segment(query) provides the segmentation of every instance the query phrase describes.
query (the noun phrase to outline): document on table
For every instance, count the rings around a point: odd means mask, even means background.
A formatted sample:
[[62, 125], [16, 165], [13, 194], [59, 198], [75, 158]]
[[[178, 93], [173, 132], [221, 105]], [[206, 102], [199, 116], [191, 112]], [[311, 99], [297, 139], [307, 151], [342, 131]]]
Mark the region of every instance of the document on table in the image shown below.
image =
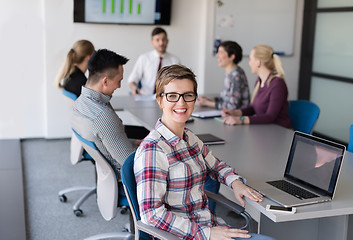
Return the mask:
[[122, 111], [115, 111], [116, 113], [122, 121], [124, 125], [139, 126], [143, 126], [143, 124], [139, 121], [140, 120], [131, 113], [128, 111], [124, 110]]
[[134, 96], [135, 101], [155, 101], [156, 99], [156, 94], [152, 95], [138, 95]]
[[209, 110], [207, 111], [193, 112], [192, 115], [193, 117], [204, 118], [208, 118], [219, 117], [221, 116], [221, 112], [223, 111], [219, 110]]

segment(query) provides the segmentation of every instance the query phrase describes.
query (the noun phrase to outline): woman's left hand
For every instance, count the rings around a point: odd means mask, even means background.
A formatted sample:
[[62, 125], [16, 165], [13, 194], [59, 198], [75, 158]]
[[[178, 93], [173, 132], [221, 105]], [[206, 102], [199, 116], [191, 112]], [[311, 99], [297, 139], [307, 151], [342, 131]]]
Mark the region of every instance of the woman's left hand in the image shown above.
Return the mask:
[[242, 124], [242, 120], [241, 122], [240, 117], [232, 116], [227, 116], [223, 118], [223, 123], [227, 125], [233, 125]]
[[245, 206], [245, 202], [243, 199], [244, 196], [248, 198], [253, 201], [258, 202], [262, 202], [263, 200], [263, 196], [259, 193], [251, 188], [247, 186], [240, 180], [235, 180], [234, 182], [233, 180], [232, 186], [235, 197], [244, 208]]

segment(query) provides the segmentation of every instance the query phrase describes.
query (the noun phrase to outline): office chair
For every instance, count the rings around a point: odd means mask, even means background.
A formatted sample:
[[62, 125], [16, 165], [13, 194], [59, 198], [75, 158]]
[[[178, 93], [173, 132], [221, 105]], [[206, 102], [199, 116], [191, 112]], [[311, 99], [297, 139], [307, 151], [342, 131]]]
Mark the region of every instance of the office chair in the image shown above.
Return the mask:
[[[73, 211], [76, 216], [80, 216], [84, 213], [80, 208], [81, 206], [88, 198], [96, 193], [96, 187], [86, 186], [76, 186], [61, 190], [58, 194], [60, 202], [66, 202], [67, 198], [66, 194], [77, 191], [87, 191], [73, 204]], [[80, 142], [74, 134], [72, 134], [70, 149], [70, 160], [73, 166], [79, 162], [84, 161], [90, 161], [94, 164], [92, 157], [84, 150]], [[72, 103], [78, 98], [75, 94], [64, 89], [62, 91], [63, 95], [67, 97], [67, 102], [72, 108]]]
[[353, 123], [350, 127], [349, 140], [348, 146], [347, 150], [351, 152], [353, 152]]
[[[129, 206], [129, 204], [124, 193], [122, 186], [118, 187], [119, 185], [117, 175], [113, 169], [105, 158], [101, 153], [96, 146], [94, 142], [85, 139], [81, 136], [74, 130], [73, 131], [75, 135], [81, 143], [83, 147], [93, 159], [95, 163], [97, 175], [97, 202], [99, 210], [104, 219], [108, 221], [112, 219], [116, 216], [118, 206]], [[134, 239], [133, 233], [125, 232], [116, 232], [112, 233], [106, 233], [100, 234], [86, 238], [86, 240], [91, 240], [113, 238], [125, 239], [130, 240]]]
[[[152, 239], [151, 236], [155, 237], [161, 240], [174, 240], [181, 239], [176, 236], [170, 233], [152, 226], [142, 223], [140, 215], [136, 189], [137, 188], [135, 178], [133, 167], [134, 167], [134, 162], [135, 152], [132, 152], [127, 158], [124, 162], [121, 168], [121, 176], [126, 196], [127, 197], [134, 222], [134, 226], [135, 240], [142, 239], [148, 240]], [[248, 228], [250, 233], [252, 229], [251, 222], [251, 216], [246, 212], [244, 208], [220, 195], [207, 191], [205, 191], [209, 199], [211, 199], [224, 206], [232, 210], [243, 217], [247, 223], [241, 228], [243, 229]]]
[[77, 99], [77, 95], [71, 92], [64, 89], [62, 91], [63, 95], [74, 101]]
[[294, 101], [289, 101], [289, 116], [292, 122], [292, 123], [294, 130], [303, 132], [304, 133], [311, 134], [313, 130], [313, 128], [319, 116], [320, 110], [318, 106], [314, 103], [309, 101], [303, 100], [292, 100]]

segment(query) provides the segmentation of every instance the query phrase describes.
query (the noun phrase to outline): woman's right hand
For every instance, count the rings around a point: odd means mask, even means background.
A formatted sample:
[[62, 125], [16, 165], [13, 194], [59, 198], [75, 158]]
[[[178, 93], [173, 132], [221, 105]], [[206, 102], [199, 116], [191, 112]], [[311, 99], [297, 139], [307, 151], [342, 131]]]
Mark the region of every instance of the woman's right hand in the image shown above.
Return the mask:
[[204, 96], [201, 96], [196, 99], [196, 104], [199, 106], [209, 106], [210, 99]]
[[222, 117], [233, 116], [242, 116], [242, 111], [239, 109], [233, 110], [227, 109], [223, 109], [222, 112]]
[[215, 226], [217, 227], [212, 227], [210, 230], [210, 240], [232, 240], [235, 238], [249, 238], [252, 236], [250, 235], [249, 235], [247, 230], [236, 229], [234, 228], [229, 228], [225, 226]]

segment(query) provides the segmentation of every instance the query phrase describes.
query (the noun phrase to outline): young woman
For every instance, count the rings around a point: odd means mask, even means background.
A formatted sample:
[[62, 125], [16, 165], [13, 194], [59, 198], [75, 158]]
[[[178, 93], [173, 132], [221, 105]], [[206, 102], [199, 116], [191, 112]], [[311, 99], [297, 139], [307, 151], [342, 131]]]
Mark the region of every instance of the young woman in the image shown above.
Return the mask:
[[87, 71], [88, 61], [90, 57], [95, 50], [93, 45], [90, 41], [86, 40], [78, 40], [73, 46], [67, 54], [65, 63], [59, 72], [57, 77], [56, 82], [57, 87], [65, 89], [73, 93], [78, 97], [81, 93], [81, 87], [86, 84], [87, 79], [84, 73]]
[[236, 174], [235, 170], [213, 156], [206, 145], [201, 142], [194, 133], [184, 127], [193, 110], [197, 96], [197, 85], [194, 74], [188, 68], [178, 65], [172, 65], [163, 68], [158, 72], [156, 83], [156, 91], [157, 101], [162, 112], [162, 117], [157, 122], [156, 126], [142, 142], [137, 150], [135, 157], [134, 170], [137, 183], [137, 194], [142, 222], [170, 232], [183, 239], [228, 239], [249, 238], [254, 235], [253, 239], [273, 239], [267, 237], [249, 234], [244, 230], [230, 228], [222, 219], [216, 217], [208, 208], [207, 197], [204, 191], [205, 178], [209, 175], [214, 179], [233, 188], [236, 199], [244, 206], [244, 196], [254, 201], [262, 201], [262, 196], [243, 184], [241, 177]]
[[218, 65], [225, 69], [225, 76], [223, 89], [219, 97], [214, 98], [200, 97], [197, 100], [197, 104], [200, 106], [205, 106], [214, 108], [219, 109], [223, 109], [227, 108], [232, 110], [241, 108], [249, 106], [250, 101], [250, 97], [248, 84], [247, 79], [243, 70], [238, 64], [242, 59], [242, 49], [236, 42], [230, 41], [226, 41], [221, 43], [218, 49], [216, 56], [218, 60]]
[[288, 112], [288, 90], [284, 78], [284, 73], [280, 57], [276, 54], [270, 46], [266, 45], [257, 45], [250, 51], [249, 61], [249, 65], [253, 73], [258, 75], [250, 105], [246, 108], [239, 109], [237, 110], [225, 109], [221, 112], [224, 118], [224, 123], [229, 125], [242, 124], [263, 124], [274, 123], [287, 128], [292, 128], [291, 120], [290, 120]]

